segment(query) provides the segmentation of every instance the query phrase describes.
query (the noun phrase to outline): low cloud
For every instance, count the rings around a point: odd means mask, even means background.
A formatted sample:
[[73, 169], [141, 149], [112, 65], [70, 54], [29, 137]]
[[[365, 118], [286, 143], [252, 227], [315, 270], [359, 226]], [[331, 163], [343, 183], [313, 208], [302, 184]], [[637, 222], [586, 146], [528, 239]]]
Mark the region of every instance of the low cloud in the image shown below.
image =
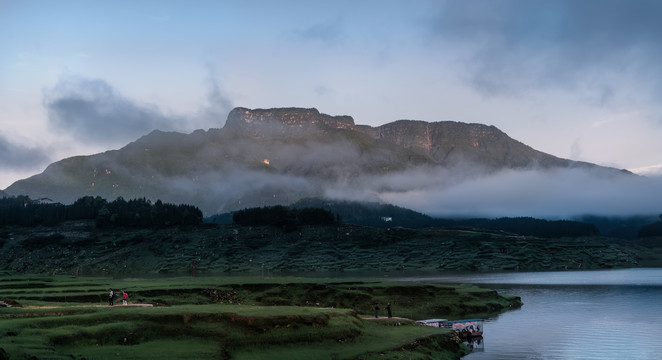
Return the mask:
[[295, 32], [296, 35], [300, 38], [307, 41], [321, 42], [325, 45], [332, 45], [336, 44], [342, 40], [344, 36], [342, 23], [340, 19], [335, 19], [324, 22], [317, 23]]
[[36, 147], [25, 146], [10, 140], [0, 135], [0, 168], [9, 171], [20, 171], [36, 169], [44, 166], [50, 159], [47, 150], [42, 148]]
[[105, 80], [71, 76], [63, 76], [53, 88], [44, 90], [43, 103], [47, 110], [50, 126], [56, 130], [71, 135], [78, 141], [90, 144], [101, 144], [107, 146], [123, 145], [155, 130], [188, 132], [200, 128], [221, 127], [231, 108], [231, 101], [223, 92], [210, 67], [210, 73], [207, 79], [209, 90], [206, 101], [197, 112], [187, 115], [169, 113], [152, 104], [140, 103], [124, 96]]
[[[276, 204], [288, 204], [302, 197], [320, 196], [338, 200], [379, 202], [392, 204], [424, 213], [434, 217], [532, 217], [548, 219], [575, 219], [586, 215], [611, 216], [655, 215], [662, 213], [662, 204], [658, 201], [662, 196], [662, 178], [652, 178], [619, 173], [615, 170], [573, 168], [542, 170], [505, 170], [492, 173], [469, 167], [465, 169], [420, 169], [380, 176], [342, 177], [337, 172], [325, 179], [313, 178], [293, 174], [267, 174], [263, 171], [235, 169], [205, 175], [206, 179], [202, 184], [217, 184], [202, 192], [209, 195], [207, 209], [213, 202], [224, 205], [213, 210], [233, 210], [238, 208]], [[188, 183], [182, 190], [195, 188], [196, 184]], [[209, 177], [219, 177], [212, 182]]]
[[[662, 178], [650, 178], [634, 175], [623, 175], [596, 169], [575, 169], [536, 170], [507, 170], [488, 175], [475, 177], [445, 185], [443, 182], [407, 189], [403, 186], [400, 191], [384, 191], [376, 194], [382, 201], [409, 208], [437, 217], [505, 217], [530, 216], [549, 219], [570, 218], [586, 215], [620, 216], [662, 214], [662, 204], [658, 201], [662, 195]], [[410, 174], [410, 179], [427, 178], [429, 174]]]
[[155, 106], [146, 104], [140, 104], [121, 95], [109, 84], [105, 81], [100, 79], [90, 79], [72, 76], [68, 76], [60, 79], [54, 88], [44, 91], [44, 104], [48, 112], [48, 116], [51, 126], [57, 130], [73, 135], [77, 140], [88, 143], [98, 143], [112, 145], [125, 143], [150, 132], [155, 129], [166, 130], [173, 130], [186, 120], [182, 117], [165, 114]]
[[208, 75], [205, 80], [208, 90], [206, 101], [202, 108], [195, 117], [194, 122], [198, 128], [221, 127], [224, 125], [227, 116], [233, 107], [233, 103], [227, 94], [224, 92], [220, 83], [217, 79], [216, 68], [213, 64], [207, 64], [207, 69]]
[[228, 166], [217, 170], [172, 177], [157, 175], [153, 175], [148, 179], [144, 179], [145, 183], [155, 184], [159, 193], [150, 194], [149, 197], [175, 203], [195, 204], [207, 215], [232, 211], [245, 208], [266, 206], [292, 203], [303, 197], [319, 196], [321, 193], [314, 181], [298, 176], [283, 174], [274, 174], [266, 175], [263, 171], [233, 166]]

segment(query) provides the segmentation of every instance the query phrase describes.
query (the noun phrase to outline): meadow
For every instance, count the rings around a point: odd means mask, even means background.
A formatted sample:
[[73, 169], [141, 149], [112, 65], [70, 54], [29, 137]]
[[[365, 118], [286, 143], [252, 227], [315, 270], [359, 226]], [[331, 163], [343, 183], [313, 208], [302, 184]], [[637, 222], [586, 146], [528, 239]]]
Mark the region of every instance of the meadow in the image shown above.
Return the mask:
[[[470, 285], [434, 285], [362, 280], [315, 279], [288, 277], [197, 277], [112, 279], [107, 277], [88, 277], [28, 275], [5, 272], [1, 274], [0, 298], [7, 307], [0, 307], [0, 359], [104, 359], [108, 358], [163, 359], [197, 358], [202, 359], [365, 359], [456, 359], [468, 350], [446, 330], [418, 325], [413, 319], [432, 317], [458, 318], [493, 314], [521, 306], [519, 299]], [[108, 288], [129, 292], [129, 305], [123, 306], [118, 295], [114, 306], [108, 306]], [[393, 304], [394, 318], [385, 318], [385, 304]], [[380, 304], [382, 317], [374, 319], [373, 304]]]

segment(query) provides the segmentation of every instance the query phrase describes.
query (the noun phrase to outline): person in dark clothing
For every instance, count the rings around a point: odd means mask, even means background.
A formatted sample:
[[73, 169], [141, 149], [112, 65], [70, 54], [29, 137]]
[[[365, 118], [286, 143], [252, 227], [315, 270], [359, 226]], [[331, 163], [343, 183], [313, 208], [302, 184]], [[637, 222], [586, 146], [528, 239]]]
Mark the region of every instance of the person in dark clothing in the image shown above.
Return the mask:
[[392, 313], [391, 304], [390, 301], [387, 305], [387, 308], [388, 318], [392, 318]]
[[113, 299], [114, 301], [114, 292], [111, 287], [111, 289], [109, 291], [109, 306], [113, 306], [114, 304]]
[[377, 303], [374, 305], [375, 317], [376, 318], [378, 318], [379, 315], [378, 315], [380, 308], [378, 304]]

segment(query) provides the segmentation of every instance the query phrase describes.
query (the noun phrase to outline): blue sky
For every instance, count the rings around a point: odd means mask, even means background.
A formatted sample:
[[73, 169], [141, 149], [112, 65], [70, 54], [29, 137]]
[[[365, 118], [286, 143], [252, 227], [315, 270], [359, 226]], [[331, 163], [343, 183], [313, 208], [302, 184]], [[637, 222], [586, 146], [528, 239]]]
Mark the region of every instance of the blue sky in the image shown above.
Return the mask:
[[635, 169], [662, 164], [662, 67], [658, 66], [662, 53], [662, 1], [571, 0], [355, 1], [90, 1], [84, 0], [30, 1], [0, 0], [0, 188], [44, 170], [46, 165], [61, 158], [119, 148], [154, 129], [186, 132], [223, 126], [227, 113], [234, 107], [314, 107], [330, 115], [352, 115], [357, 124], [379, 125], [401, 119], [433, 121], [449, 120], [494, 125], [525, 144], [556, 156], [622, 168]]

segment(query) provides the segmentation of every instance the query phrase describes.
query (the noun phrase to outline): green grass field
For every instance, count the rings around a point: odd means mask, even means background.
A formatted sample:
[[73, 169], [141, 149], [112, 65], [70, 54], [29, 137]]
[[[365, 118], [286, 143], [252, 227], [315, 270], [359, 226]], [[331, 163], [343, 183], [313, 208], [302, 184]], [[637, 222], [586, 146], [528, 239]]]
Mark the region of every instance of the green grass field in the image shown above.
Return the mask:
[[[0, 359], [96, 359], [119, 358], [144, 359], [311, 359], [451, 359], [458, 358], [465, 349], [451, 339], [447, 330], [417, 325], [411, 318], [431, 312], [437, 317], [459, 318], [490, 310], [496, 312], [522, 305], [518, 300], [469, 285], [453, 286], [372, 281], [292, 278], [229, 277], [136, 279], [76, 278], [68, 276], [18, 275], [6, 273], [0, 275], [0, 299], [13, 307], [0, 307]], [[107, 306], [107, 292], [109, 287], [130, 292], [130, 306]], [[379, 302], [384, 310], [387, 301], [393, 304], [396, 318], [373, 318], [372, 305]], [[118, 297], [114, 304], [122, 304]]]

